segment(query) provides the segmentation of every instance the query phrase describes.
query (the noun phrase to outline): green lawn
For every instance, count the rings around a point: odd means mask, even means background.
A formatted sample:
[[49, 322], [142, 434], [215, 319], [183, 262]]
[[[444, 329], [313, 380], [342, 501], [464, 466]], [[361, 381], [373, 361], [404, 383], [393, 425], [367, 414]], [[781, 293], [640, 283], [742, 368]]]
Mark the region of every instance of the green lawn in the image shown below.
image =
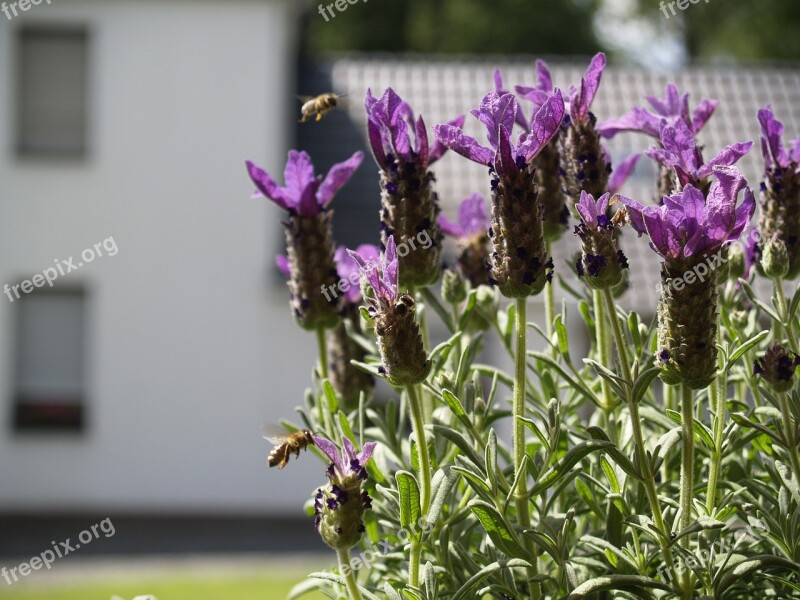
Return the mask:
[[[72, 587], [60, 589], [49, 588], [39, 590], [13, 591], [0, 580], [0, 598], [11, 600], [109, 600], [115, 596], [127, 600], [131, 600], [135, 595], [152, 594], [160, 600], [281, 600], [286, 598], [290, 589], [304, 578], [302, 574], [288, 574], [284, 577], [204, 578], [169, 579], [163, 578], [134, 582], [127, 580], [82, 587]], [[324, 598], [323, 594], [315, 593], [302, 597], [309, 600], [320, 600]]]

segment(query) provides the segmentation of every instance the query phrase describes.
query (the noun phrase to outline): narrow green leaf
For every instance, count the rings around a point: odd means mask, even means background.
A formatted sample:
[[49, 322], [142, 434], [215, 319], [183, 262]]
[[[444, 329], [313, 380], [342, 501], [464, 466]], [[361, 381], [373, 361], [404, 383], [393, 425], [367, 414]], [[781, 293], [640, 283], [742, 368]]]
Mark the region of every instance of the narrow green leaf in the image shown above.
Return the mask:
[[446, 389], [442, 389], [442, 398], [452, 412], [464, 425], [468, 430], [472, 428], [472, 424], [463, 406], [458, 398], [453, 393]]
[[551, 449], [549, 443], [545, 435], [539, 428], [535, 421], [529, 418], [525, 417], [517, 417], [539, 440], [546, 452], [550, 453]]
[[701, 531], [721, 529], [725, 527], [725, 523], [713, 518], [705, 516], [701, 516], [686, 528], [677, 533], [670, 541], [670, 545], [674, 544], [679, 540], [684, 537]]
[[724, 367], [724, 372], [729, 372], [737, 360], [767, 337], [771, 333], [765, 329], [737, 347], [733, 352], [727, 361]]
[[458, 478], [458, 473], [448, 466], [444, 466], [440, 471], [443, 475], [442, 480], [433, 493], [433, 497], [430, 508], [426, 517], [427, 523], [431, 526], [435, 525], [438, 521], [448, 496]]
[[784, 441], [772, 431], [760, 423], [754, 422], [741, 413], [731, 413], [731, 418], [735, 423], [741, 427], [746, 428], [755, 429], [768, 436], [776, 442], [784, 446]]
[[[308, 575], [308, 578], [320, 579], [334, 582], [344, 587], [346, 586], [346, 581], [342, 576], [324, 571], [320, 572], [314, 572]], [[359, 592], [360, 591], [364, 600], [379, 600], [376, 596], [371, 593], [365, 588], [358, 583]]]
[[554, 321], [554, 328], [557, 335], [558, 345], [559, 350], [562, 356], [569, 362], [570, 358], [569, 353], [569, 341], [566, 327], [563, 321], [562, 315], [557, 315]]
[[470, 290], [470, 292], [462, 309], [461, 308], [462, 313], [459, 319], [458, 327], [460, 331], [465, 331], [473, 314], [476, 304], [477, 289]]
[[552, 467], [540, 477], [539, 481], [534, 486], [530, 492], [532, 496], [538, 495], [549, 488], [581, 460], [591, 453], [613, 447], [613, 443], [593, 440], [583, 442], [570, 450]]
[[[710, 429], [696, 418], [693, 418], [693, 427], [694, 435], [697, 436], [707, 449], [713, 451], [715, 446], [712, 433]], [[679, 412], [672, 410], [667, 410], [666, 413], [675, 423], [682, 423], [682, 417]]]
[[[498, 571], [511, 568], [526, 568], [532, 565], [526, 561], [519, 559], [511, 559], [494, 562], [481, 569], [473, 575], [456, 591], [450, 600], [460, 600], [467, 597], [482, 581], [492, 574]], [[468, 598], [475, 598], [471, 594]]]
[[775, 567], [787, 570], [800, 571], [800, 565], [780, 557], [769, 555], [760, 555], [752, 558], [744, 560], [732, 566], [715, 588], [715, 597], [724, 598], [724, 592], [735, 583], [755, 572], [765, 569]]
[[572, 591], [566, 600], [578, 600], [589, 597], [591, 595], [604, 590], [612, 590], [629, 591], [636, 594], [641, 598], [653, 598], [652, 594], [647, 592], [647, 588], [659, 589], [666, 591], [672, 590], [669, 585], [646, 577], [635, 575], [609, 575], [588, 580], [584, 582]]
[[662, 368], [654, 366], [639, 374], [639, 375], [634, 383], [630, 401], [636, 403], [640, 402], [651, 385], [654, 379], [658, 376]]
[[412, 473], [405, 471], [398, 471], [395, 476], [397, 482], [399, 494], [400, 516], [400, 522], [402, 527], [410, 532], [416, 532], [418, 523], [421, 515], [420, 500], [420, 493], [417, 481]]
[[528, 554], [518, 541], [510, 526], [495, 508], [488, 503], [480, 500], [473, 500], [468, 503], [468, 506], [479, 520], [497, 548], [511, 557], [516, 558], [520, 558]]
[[434, 424], [431, 428], [435, 436], [440, 436], [446, 438], [457, 446], [466, 457], [467, 457], [482, 470], [485, 469], [483, 458], [476, 452], [472, 446], [461, 434], [449, 427]]
[[800, 506], [800, 485], [789, 467], [781, 462], [776, 460], [775, 463], [775, 467], [782, 481], [793, 497], [796, 503]]
[[334, 414], [338, 411], [338, 407], [339, 403], [334, 390], [329, 380], [325, 379], [323, 382], [323, 389], [327, 404], [328, 411], [332, 414]]
[[601, 459], [601, 467], [609, 483], [610, 488], [614, 494], [620, 494], [621, 492], [620, 485], [613, 468], [606, 457], [604, 455]]

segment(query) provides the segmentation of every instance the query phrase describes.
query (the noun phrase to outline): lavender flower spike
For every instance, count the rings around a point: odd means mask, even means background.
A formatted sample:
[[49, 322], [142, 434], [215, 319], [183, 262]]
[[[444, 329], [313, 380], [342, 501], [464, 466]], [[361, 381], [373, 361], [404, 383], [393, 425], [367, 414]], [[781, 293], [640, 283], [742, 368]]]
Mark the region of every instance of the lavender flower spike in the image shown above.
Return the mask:
[[[626, 198], [622, 198], [635, 231], [650, 236], [651, 247], [664, 259], [661, 270], [660, 299], [658, 311], [658, 359], [662, 367], [661, 379], [670, 384], [684, 383], [694, 389], [706, 387], [714, 380], [717, 368], [717, 349], [716, 345], [718, 290], [717, 282], [721, 251], [727, 243], [738, 240], [756, 208], [754, 196], [736, 167], [718, 167], [713, 170], [716, 178], [705, 198], [701, 190], [688, 183], [681, 192], [664, 198], [663, 206], [645, 206]], [[743, 190], [743, 201], [737, 205], [737, 199]]]
[[489, 219], [484, 198], [479, 194], [474, 194], [460, 202], [458, 223], [452, 222], [443, 215], [439, 215], [439, 223], [445, 234], [454, 237], [458, 240], [459, 253], [458, 260], [458, 269], [462, 277], [470, 281], [473, 287], [489, 283], [487, 265], [489, 257], [489, 239], [488, 235]]
[[621, 282], [623, 277], [623, 270], [628, 268], [627, 258], [617, 247], [615, 238], [616, 218], [609, 218], [610, 193], [607, 193], [596, 199], [583, 190], [579, 203], [575, 205], [582, 222], [575, 229], [575, 233], [582, 241], [582, 253], [576, 264], [577, 273], [590, 288], [600, 290], [613, 288]]
[[369, 311], [374, 320], [378, 346], [383, 363], [379, 370], [392, 385], [403, 386], [419, 383], [426, 378], [431, 367], [424, 348], [418, 324], [415, 318], [415, 302], [411, 295], [399, 292], [399, 264], [394, 237], [390, 236], [387, 241], [384, 255], [379, 265], [370, 263], [363, 256], [350, 250], [350, 255], [358, 264], [362, 274], [372, 288], [374, 294], [366, 297], [370, 304]]
[[369, 478], [365, 466], [370, 459], [376, 446], [376, 442], [367, 442], [357, 454], [352, 443], [347, 437], [343, 437], [341, 451], [333, 442], [314, 434], [314, 443], [331, 461], [327, 471], [329, 482], [327, 486], [318, 490], [315, 496], [315, 527], [325, 543], [334, 549], [348, 549], [358, 543], [365, 529], [363, 519], [365, 511], [371, 508], [371, 499], [366, 491], [361, 490], [362, 483]]
[[650, 96], [645, 97], [652, 107], [653, 112], [641, 107], [634, 108], [628, 113], [616, 119], [610, 119], [598, 124], [597, 129], [601, 136], [605, 138], [611, 138], [624, 131], [640, 132], [655, 138], [660, 139], [661, 121], [666, 120], [670, 125], [674, 125], [677, 120], [682, 120], [695, 135], [700, 132], [712, 115], [718, 104], [717, 100], [703, 99], [693, 112], [689, 110], [689, 93], [681, 95], [676, 85], [671, 82], [666, 85], [665, 96], [663, 100]]
[[266, 196], [279, 206], [289, 212], [289, 219], [284, 223], [288, 257], [278, 259], [278, 266], [288, 277], [293, 315], [300, 326], [307, 330], [329, 329], [340, 323], [340, 301], [335, 296], [332, 300], [324, 291], [337, 287], [337, 275], [333, 259], [334, 249], [331, 231], [331, 212], [328, 207], [337, 191], [346, 183], [363, 160], [363, 153], [357, 152], [344, 162], [334, 165], [324, 178], [316, 173], [308, 153], [290, 150], [284, 173], [285, 186], [281, 186], [265, 171], [250, 161], [246, 163], [248, 172], [260, 195]]
[[[761, 196], [759, 220], [759, 232], [762, 240], [779, 240], [785, 246], [788, 263], [788, 269], [784, 277], [793, 280], [800, 272], [800, 137], [792, 142], [788, 149], [783, 146], [782, 139], [784, 128], [782, 123], [776, 119], [770, 107], [766, 106], [757, 113], [762, 132], [761, 146], [764, 163], [764, 181], [761, 186]], [[755, 251], [759, 253], [765, 249], [758, 247]]]
[[716, 167], [728, 167], [733, 165], [749, 151], [753, 144], [752, 142], [743, 142], [727, 146], [710, 161], [705, 162], [692, 130], [681, 120], [677, 120], [673, 126], [662, 120], [661, 137], [661, 146], [651, 147], [646, 153], [649, 157], [668, 169], [672, 169], [675, 175], [674, 188], [679, 189], [690, 183], [706, 192], [709, 185], [708, 179]]
[[[430, 147], [426, 128], [422, 117], [415, 119], [411, 107], [398, 96], [393, 89], [388, 88], [378, 100], [368, 90], [365, 102], [368, 119], [369, 142], [376, 161], [381, 170], [381, 240], [384, 246], [392, 235], [400, 245], [426, 231], [433, 243], [426, 251], [409, 252], [400, 258], [403, 285], [411, 288], [430, 285], [438, 279], [441, 267], [441, 244], [443, 236], [436, 221], [440, 210], [433, 184], [435, 178], [429, 167], [444, 154], [446, 147], [439, 142]], [[463, 125], [464, 116], [451, 121], [452, 126], [458, 128]], [[413, 146], [411, 140], [411, 130], [414, 134]]]
[[515, 97], [511, 94], [500, 95], [493, 91], [485, 96], [479, 109], [471, 113], [487, 127], [488, 148], [451, 125], [438, 125], [433, 129], [440, 141], [451, 149], [475, 162], [488, 166], [491, 174], [492, 204], [490, 236], [493, 240], [494, 251], [492, 255], [490, 282], [498, 285], [501, 291], [506, 297], [520, 298], [539, 293], [552, 275], [552, 261], [548, 255], [544, 239], [542, 209], [535, 181], [528, 165], [539, 155], [560, 129], [565, 110], [561, 91], [557, 90], [537, 112], [530, 123], [530, 132], [521, 133], [516, 143], [512, 143], [511, 134], [519, 108]]

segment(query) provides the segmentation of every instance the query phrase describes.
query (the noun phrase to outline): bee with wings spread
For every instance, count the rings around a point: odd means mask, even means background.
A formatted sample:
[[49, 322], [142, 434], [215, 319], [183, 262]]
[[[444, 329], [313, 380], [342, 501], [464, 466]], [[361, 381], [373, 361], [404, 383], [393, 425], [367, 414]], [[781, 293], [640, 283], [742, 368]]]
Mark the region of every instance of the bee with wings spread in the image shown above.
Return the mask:
[[301, 450], [306, 450], [309, 445], [315, 445], [312, 432], [308, 430], [300, 430], [293, 432], [289, 432], [275, 425], [267, 424], [262, 426], [262, 433], [264, 438], [274, 445], [268, 457], [268, 461], [269, 467], [278, 466], [281, 470], [287, 465], [292, 453], [298, 458]]
[[320, 121], [325, 114], [330, 111], [335, 109], [339, 105], [339, 101], [344, 95], [340, 96], [334, 93], [325, 93], [315, 97], [307, 96], [297, 96], [302, 102], [300, 123], [304, 123], [316, 115], [316, 121]]

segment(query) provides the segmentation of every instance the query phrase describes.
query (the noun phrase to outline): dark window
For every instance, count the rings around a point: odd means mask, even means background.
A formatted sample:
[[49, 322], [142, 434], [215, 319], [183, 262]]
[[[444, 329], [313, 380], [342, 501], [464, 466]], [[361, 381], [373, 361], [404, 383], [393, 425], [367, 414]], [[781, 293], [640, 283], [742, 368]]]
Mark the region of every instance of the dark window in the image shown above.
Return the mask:
[[16, 361], [14, 395], [14, 426], [17, 431], [43, 430], [80, 431], [84, 426], [85, 398], [85, 353], [86, 295], [81, 289], [52, 291], [37, 290], [14, 301], [16, 327], [15, 344]]
[[88, 37], [85, 29], [38, 28], [22, 28], [18, 33], [17, 62], [17, 148], [20, 156], [81, 156], [87, 151], [88, 54]]

